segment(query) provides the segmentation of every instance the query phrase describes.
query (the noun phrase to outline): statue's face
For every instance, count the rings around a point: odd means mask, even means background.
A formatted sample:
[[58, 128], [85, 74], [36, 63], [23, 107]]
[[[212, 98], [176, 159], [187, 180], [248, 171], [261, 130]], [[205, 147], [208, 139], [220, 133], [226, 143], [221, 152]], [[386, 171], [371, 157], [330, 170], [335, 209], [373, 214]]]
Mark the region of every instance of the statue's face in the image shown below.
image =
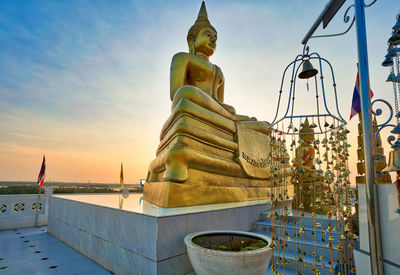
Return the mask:
[[310, 134], [303, 134], [305, 135], [301, 135], [300, 138], [305, 142], [309, 144], [313, 142], [314, 140], [314, 135]]
[[197, 53], [199, 52], [204, 54], [208, 56], [212, 55], [216, 49], [217, 33], [210, 28], [206, 27], [205, 26], [198, 34], [194, 43], [195, 52]]

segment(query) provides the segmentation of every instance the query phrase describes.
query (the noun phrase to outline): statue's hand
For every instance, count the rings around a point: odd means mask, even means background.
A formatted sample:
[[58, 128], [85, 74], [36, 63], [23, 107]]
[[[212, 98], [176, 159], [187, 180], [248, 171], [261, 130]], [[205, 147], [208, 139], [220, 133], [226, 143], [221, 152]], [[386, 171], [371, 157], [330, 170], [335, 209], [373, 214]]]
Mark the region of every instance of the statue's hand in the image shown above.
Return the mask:
[[222, 106], [230, 113], [234, 115], [236, 114], [236, 112], [233, 106], [223, 103], [222, 102]]

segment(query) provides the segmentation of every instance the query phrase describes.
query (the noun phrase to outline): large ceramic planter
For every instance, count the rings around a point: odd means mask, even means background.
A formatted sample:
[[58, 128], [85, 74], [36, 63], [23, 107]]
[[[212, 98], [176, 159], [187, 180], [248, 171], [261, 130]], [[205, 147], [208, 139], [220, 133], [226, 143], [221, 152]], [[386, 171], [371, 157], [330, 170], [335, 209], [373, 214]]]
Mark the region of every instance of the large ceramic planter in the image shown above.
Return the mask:
[[[257, 274], [264, 275], [272, 256], [272, 249], [270, 246], [272, 239], [263, 235], [254, 233], [238, 231], [214, 230], [212, 231], [207, 231], [192, 233], [186, 236], [184, 240], [186, 245], [188, 254], [196, 275], [204, 275], [208, 274], [219, 275], [226, 275], [238, 274], [242, 275], [249, 274], [255, 275]], [[265, 247], [250, 251], [223, 251], [208, 249], [193, 243], [194, 238], [205, 236], [215, 235], [218, 234], [226, 234], [239, 235], [245, 237], [255, 238], [263, 241], [268, 244]]]

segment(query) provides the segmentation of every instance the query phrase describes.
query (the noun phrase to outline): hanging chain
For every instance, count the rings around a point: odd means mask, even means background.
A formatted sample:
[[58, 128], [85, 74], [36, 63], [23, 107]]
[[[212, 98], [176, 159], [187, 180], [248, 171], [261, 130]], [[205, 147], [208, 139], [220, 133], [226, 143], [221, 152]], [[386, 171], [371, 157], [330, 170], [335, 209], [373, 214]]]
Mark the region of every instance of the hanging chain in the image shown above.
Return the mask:
[[[398, 98], [398, 94], [396, 85], [396, 81], [399, 81], [400, 73], [399, 59], [399, 55], [396, 55], [395, 60], [397, 72], [397, 75], [394, 74], [394, 66], [392, 66], [392, 74], [395, 79], [393, 79], [393, 85], [395, 104], [395, 112], [397, 125], [399, 125], [399, 119], [398, 115], [399, 113]], [[397, 82], [397, 84], [400, 91], [400, 82]]]

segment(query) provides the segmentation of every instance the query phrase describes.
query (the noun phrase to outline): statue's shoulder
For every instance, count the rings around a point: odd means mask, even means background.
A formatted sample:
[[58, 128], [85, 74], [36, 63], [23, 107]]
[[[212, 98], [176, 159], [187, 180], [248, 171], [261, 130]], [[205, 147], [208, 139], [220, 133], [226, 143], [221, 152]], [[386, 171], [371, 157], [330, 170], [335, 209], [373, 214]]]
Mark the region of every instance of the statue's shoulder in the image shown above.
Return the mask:
[[178, 52], [180, 53], [176, 53], [172, 58], [171, 64], [172, 63], [179, 63], [186, 62], [191, 58], [191, 54], [183, 52]]
[[217, 75], [223, 80], [224, 80], [224, 76], [222, 71], [220, 67], [214, 64], [214, 66], [215, 66], [217, 71]]

